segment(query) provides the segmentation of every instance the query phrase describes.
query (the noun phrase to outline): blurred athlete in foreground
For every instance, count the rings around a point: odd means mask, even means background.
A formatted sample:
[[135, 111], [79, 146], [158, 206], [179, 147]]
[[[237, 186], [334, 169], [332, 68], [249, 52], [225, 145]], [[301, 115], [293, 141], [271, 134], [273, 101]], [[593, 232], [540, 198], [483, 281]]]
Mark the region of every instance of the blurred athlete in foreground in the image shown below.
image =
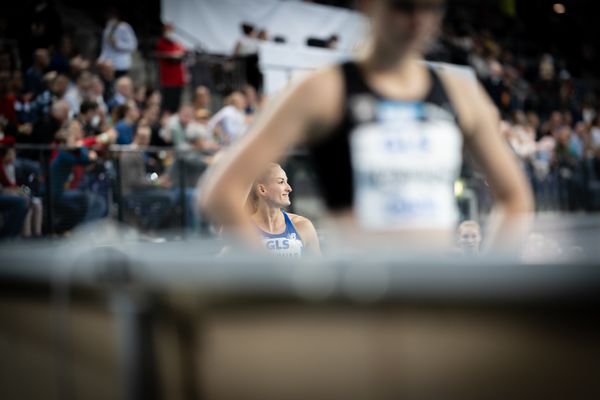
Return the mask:
[[252, 221], [258, 230], [267, 251], [273, 255], [295, 257], [300, 257], [304, 254], [319, 255], [320, 251], [318, 236], [311, 221], [304, 217], [286, 212], [282, 209], [291, 205], [290, 196], [292, 189], [288, 182], [287, 175], [280, 165], [271, 162], [267, 168], [255, 182], [249, 194], [248, 203]]
[[361, 244], [398, 248], [404, 246], [414, 250], [419, 246], [451, 248], [459, 215], [453, 191], [453, 183], [458, 176], [464, 147], [485, 174], [501, 212], [496, 220], [497, 234], [489, 241], [493, 245], [505, 244], [518, 237], [515, 233], [518, 222], [532, 210], [532, 196], [524, 176], [500, 135], [498, 114], [482, 87], [474, 80], [432, 70], [423, 63], [423, 54], [440, 29], [445, 2], [440, 0], [372, 0], [366, 2], [366, 11], [371, 21], [371, 41], [366, 57], [318, 71], [290, 88], [262, 112], [249, 132], [206, 176], [200, 203], [222, 224], [237, 229], [240, 234], [251, 239], [253, 226], [240, 201], [264, 164], [281, 159], [291, 147], [306, 143], [314, 160], [319, 183], [334, 226], [343, 234], [333, 234], [353, 246]]

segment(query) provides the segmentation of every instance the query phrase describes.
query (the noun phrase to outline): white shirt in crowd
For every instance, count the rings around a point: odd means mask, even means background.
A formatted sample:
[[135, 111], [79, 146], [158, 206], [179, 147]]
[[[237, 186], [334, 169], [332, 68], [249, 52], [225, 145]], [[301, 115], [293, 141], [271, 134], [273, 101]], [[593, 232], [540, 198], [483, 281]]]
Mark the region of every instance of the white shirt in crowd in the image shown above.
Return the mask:
[[238, 51], [238, 55], [242, 56], [246, 56], [253, 55], [258, 53], [259, 43], [258, 39], [252, 37], [246, 36], [242, 36], [238, 42], [239, 46]]
[[222, 139], [226, 144], [232, 143], [244, 133], [247, 127], [246, 122], [245, 114], [232, 105], [229, 105], [224, 107], [211, 118], [208, 123], [208, 128], [210, 132], [214, 132], [215, 128], [218, 126], [224, 135]]
[[591, 131], [592, 141], [594, 148], [600, 148], [600, 127], [592, 127]]
[[[100, 60], [111, 60], [114, 69], [118, 71], [127, 70], [131, 69], [132, 57], [132, 53], [136, 50], [138, 45], [136, 36], [132, 28], [127, 22], [114, 20], [109, 20], [103, 32], [102, 49], [100, 56]], [[110, 38], [114, 39], [112, 44]]]
[[69, 118], [73, 117], [79, 113], [81, 103], [83, 100], [83, 96], [76, 84], [71, 84], [65, 93], [64, 98], [69, 104]]

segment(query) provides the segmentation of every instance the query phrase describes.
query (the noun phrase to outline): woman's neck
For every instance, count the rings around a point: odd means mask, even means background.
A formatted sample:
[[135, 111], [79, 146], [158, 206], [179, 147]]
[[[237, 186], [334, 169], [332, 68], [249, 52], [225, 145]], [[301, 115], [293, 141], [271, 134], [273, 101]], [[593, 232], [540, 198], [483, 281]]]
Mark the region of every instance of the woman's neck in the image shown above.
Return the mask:
[[379, 42], [377, 42], [372, 45], [365, 58], [365, 65], [370, 69], [380, 73], [408, 74], [411, 66], [415, 60], [422, 58], [417, 54], [410, 52], [402, 55], [396, 48], [390, 48]]
[[363, 62], [363, 69], [364, 77], [371, 86], [381, 94], [387, 97], [405, 99], [418, 99], [424, 97], [430, 84], [426, 70], [421, 62], [420, 54], [412, 53], [408, 53], [403, 56], [385, 54], [385, 49], [382, 45], [373, 47]]
[[260, 202], [257, 207], [255, 212], [253, 218], [259, 227], [264, 230], [270, 233], [277, 233], [279, 227], [281, 226], [283, 217], [280, 207], [273, 207], [263, 202]]

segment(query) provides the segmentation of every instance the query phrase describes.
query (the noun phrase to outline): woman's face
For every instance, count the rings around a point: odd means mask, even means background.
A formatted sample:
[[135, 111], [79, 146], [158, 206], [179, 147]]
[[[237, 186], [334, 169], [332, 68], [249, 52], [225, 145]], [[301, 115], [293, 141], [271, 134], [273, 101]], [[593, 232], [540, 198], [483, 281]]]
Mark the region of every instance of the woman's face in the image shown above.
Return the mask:
[[265, 183], [259, 185], [259, 194], [263, 199], [265, 201], [274, 207], [287, 207], [291, 205], [291, 201], [289, 195], [292, 191], [292, 189], [288, 182], [287, 176], [285, 172], [282, 168], [278, 167], [273, 169], [269, 177]]
[[370, 13], [374, 37], [376, 42], [384, 45], [385, 49], [400, 56], [410, 53], [424, 53], [436, 37], [439, 31], [442, 22], [445, 0], [373, 0]]

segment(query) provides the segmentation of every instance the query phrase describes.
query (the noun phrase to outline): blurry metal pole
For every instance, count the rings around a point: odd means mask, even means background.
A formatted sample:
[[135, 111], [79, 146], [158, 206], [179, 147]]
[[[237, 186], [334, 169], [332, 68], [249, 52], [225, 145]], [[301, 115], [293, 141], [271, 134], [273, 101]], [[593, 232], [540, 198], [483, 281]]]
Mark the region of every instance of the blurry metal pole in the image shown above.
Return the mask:
[[44, 202], [46, 205], [45, 216], [46, 228], [49, 235], [51, 235], [54, 233], [53, 210], [53, 200], [51, 190], [51, 180], [50, 161], [48, 155], [48, 150], [44, 149], [45, 150], [40, 150], [41, 160], [42, 160], [44, 179], [45, 177], [44, 185], [45, 189], [44, 194]]
[[117, 206], [117, 215], [118, 221], [122, 223], [124, 219], [123, 203], [121, 181], [121, 172], [120, 157], [121, 153], [117, 153], [117, 156], [115, 164], [115, 190]]
[[147, 309], [140, 299], [136, 299], [133, 294], [125, 290], [119, 290], [112, 294], [110, 301], [117, 323], [117, 338], [119, 342], [120, 370], [123, 387], [123, 399], [130, 400], [155, 400], [160, 398], [154, 352], [152, 311]]
[[178, 176], [180, 190], [179, 197], [179, 202], [181, 210], [182, 237], [186, 236], [187, 207], [186, 190], [185, 162], [178, 151], [176, 154], [177, 160], [176, 160], [179, 173]]
[[462, 193], [461, 198], [467, 201], [469, 205], [469, 212], [468, 219], [473, 220], [478, 220], [479, 214], [477, 195], [474, 190], [469, 188], [465, 188]]

